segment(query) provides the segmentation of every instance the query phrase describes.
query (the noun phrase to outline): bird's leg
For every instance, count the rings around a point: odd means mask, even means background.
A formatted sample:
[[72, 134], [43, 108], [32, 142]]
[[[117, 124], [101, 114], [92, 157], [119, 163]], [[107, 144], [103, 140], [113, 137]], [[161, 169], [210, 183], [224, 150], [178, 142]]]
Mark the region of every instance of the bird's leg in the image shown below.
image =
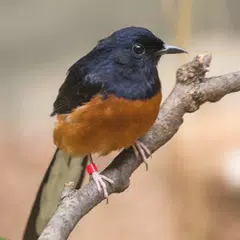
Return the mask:
[[99, 192], [102, 190], [103, 190], [104, 196], [106, 198], [108, 198], [108, 195], [106, 183], [105, 184], [104, 180], [109, 183], [112, 184], [113, 184], [113, 181], [109, 178], [99, 173], [95, 164], [93, 161], [91, 154], [89, 154], [88, 157], [90, 163], [87, 167], [87, 171], [91, 176], [96, 184]]
[[151, 157], [151, 153], [150, 151], [142, 142], [137, 140], [132, 146], [135, 155], [137, 159], [139, 154], [142, 160], [145, 164], [146, 166], [146, 170], [148, 170], [148, 166], [147, 159], [150, 155]]

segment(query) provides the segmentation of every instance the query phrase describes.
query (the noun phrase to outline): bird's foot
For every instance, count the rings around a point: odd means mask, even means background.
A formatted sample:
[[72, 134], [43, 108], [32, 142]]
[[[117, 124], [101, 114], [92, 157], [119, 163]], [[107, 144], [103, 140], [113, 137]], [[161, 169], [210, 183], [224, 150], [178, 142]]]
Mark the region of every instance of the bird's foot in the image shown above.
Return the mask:
[[101, 192], [103, 189], [104, 197], [107, 198], [108, 198], [107, 186], [105, 182], [105, 181], [111, 184], [115, 183], [109, 178], [101, 174], [97, 171], [95, 172], [93, 172], [91, 176], [92, 176], [93, 179], [97, 186], [98, 191]]
[[[104, 196], [107, 200], [108, 197], [107, 186], [105, 182], [112, 184], [114, 183], [111, 179], [99, 173], [95, 164], [94, 163], [91, 155], [87, 156], [89, 157], [90, 163], [87, 167], [87, 171], [88, 173], [92, 178], [96, 184], [98, 190], [100, 193], [103, 189]], [[107, 201], [108, 203], [108, 200]]]
[[134, 149], [134, 153], [137, 159], [140, 154], [140, 156], [142, 160], [145, 164], [146, 166], [146, 170], [148, 170], [148, 166], [147, 159], [150, 155], [151, 157], [151, 152], [146, 146], [146, 145], [138, 140], [132, 145], [133, 151]]

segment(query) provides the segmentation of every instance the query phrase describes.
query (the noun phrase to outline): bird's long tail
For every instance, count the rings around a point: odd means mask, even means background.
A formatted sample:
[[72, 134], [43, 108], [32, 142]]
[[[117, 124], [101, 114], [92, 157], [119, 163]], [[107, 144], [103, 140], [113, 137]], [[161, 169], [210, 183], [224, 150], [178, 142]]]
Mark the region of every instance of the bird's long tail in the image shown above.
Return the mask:
[[45, 174], [37, 193], [24, 233], [23, 240], [36, 240], [39, 236], [43, 230], [54, 213], [58, 205], [60, 198], [61, 193], [63, 189], [65, 183], [71, 181], [75, 183], [75, 188], [80, 188], [84, 180], [85, 173], [85, 169], [87, 164], [87, 157], [71, 158], [65, 153], [59, 149], [57, 149], [49, 166]]

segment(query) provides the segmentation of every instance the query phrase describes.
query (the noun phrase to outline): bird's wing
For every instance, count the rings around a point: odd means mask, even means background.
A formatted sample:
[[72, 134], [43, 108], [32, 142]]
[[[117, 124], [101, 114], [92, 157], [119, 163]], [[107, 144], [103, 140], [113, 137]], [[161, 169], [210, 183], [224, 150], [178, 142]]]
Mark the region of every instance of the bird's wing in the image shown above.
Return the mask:
[[67, 114], [72, 112], [74, 108], [78, 107], [89, 101], [92, 97], [102, 91], [102, 84], [91, 83], [89, 80], [85, 70], [76, 64], [74, 64], [69, 70], [66, 78], [59, 90], [58, 95], [54, 103], [54, 107], [53, 111], [51, 115], [52, 116], [56, 114]]

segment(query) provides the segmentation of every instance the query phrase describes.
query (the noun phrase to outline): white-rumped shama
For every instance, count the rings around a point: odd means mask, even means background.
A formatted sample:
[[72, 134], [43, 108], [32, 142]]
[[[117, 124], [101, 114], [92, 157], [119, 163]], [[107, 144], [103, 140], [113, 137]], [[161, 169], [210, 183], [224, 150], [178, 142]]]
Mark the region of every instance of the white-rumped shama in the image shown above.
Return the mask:
[[146, 134], [156, 120], [159, 110], [162, 97], [161, 92], [161, 85], [157, 69], [157, 64], [161, 56], [165, 54], [181, 53], [185, 53], [185, 50], [165, 44], [164, 42], [147, 29], [138, 27], [127, 27], [117, 31], [108, 37], [98, 42], [97, 46], [86, 55], [71, 66], [64, 82], [60, 88], [56, 101], [54, 103], [54, 109], [52, 115], [57, 115], [57, 122], [54, 132], [54, 141], [57, 147], [72, 157], [81, 156], [87, 156], [91, 164], [87, 167], [88, 173], [91, 174], [99, 190], [103, 189], [104, 197], [108, 197], [105, 181], [112, 183], [112, 180], [103, 175], [99, 174], [95, 165], [92, 160], [91, 154], [96, 153], [104, 155], [116, 150], [132, 147], [136, 155], [139, 154], [145, 163], [150, 152], [145, 145], [138, 140], [138, 139]]

